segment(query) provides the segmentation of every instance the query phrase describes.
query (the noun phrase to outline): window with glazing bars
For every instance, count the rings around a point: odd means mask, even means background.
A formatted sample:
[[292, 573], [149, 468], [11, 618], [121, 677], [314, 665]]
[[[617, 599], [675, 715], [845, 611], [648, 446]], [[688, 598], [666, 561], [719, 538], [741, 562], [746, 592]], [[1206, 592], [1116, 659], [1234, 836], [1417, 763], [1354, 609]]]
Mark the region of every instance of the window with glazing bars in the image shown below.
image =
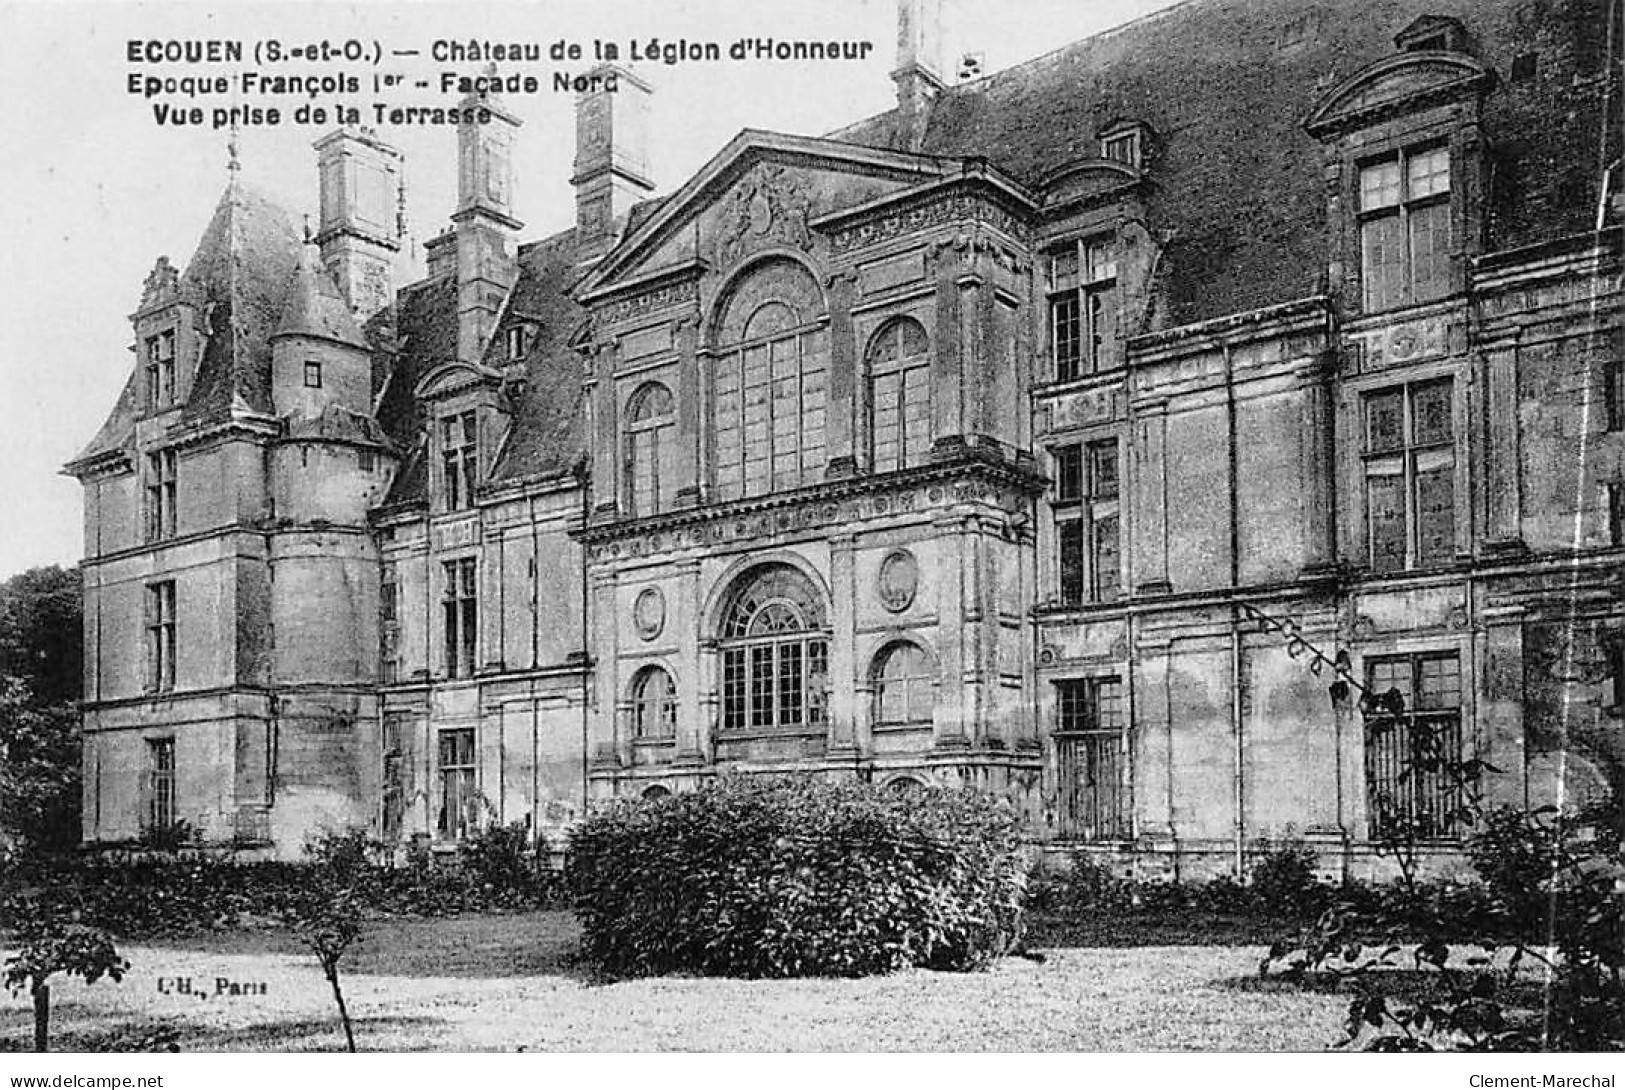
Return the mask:
[[633, 737], [639, 740], [657, 740], [674, 738], [676, 733], [676, 704], [675, 691], [669, 674], [663, 668], [651, 666], [641, 671], [634, 685], [633, 700]]
[[1109, 236], [1078, 241], [1050, 254], [1049, 320], [1055, 379], [1064, 381], [1111, 368], [1117, 361], [1116, 326], [1116, 278], [1115, 239]]
[[1055, 495], [1052, 505], [1057, 537], [1060, 602], [1064, 605], [1114, 601], [1119, 595], [1121, 574], [1118, 448], [1116, 439], [1106, 439], [1054, 448]]
[[478, 619], [477, 580], [477, 562], [475, 558], [467, 558], [443, 563], [444, 593], [443, 601], [446, 667], [447, 676], [455, 678], [472, 676], [476, 666]]
[[[1458, 831], [1462, 801], [1458, 783], [1449, 766], [1462, 761], [1461, 682], [1458, 655], [1452, 651], [1376, 657], [1367, 660], [1368, 695], [1365, 710], [1365, 763], [1369, 823], [1372, 836], [1413, 835], [1424, 838], [1450, 837]], [[1379, 698], [1396, 692], [1404, 711], [1383, 710]]]
[[1449, 150], [1444, 145], [1407, 150], [1360, 165], [1358, 172], [1358, 211], [1364, 310], [1371, 312], [1438, 299], [1450, 291], [1451, 223], [1451, 176]]
[[723, 728], [727, 730], [822, 730], [827, 696], [828, 644], [822, 601], [805, 577], [787, 565], [770, 565], [738, 591], [722, 625]]
[[912, 318], [897, 318], [884, 325], [870, 342], [867, 355], [873, 471], [884, 472], [921, 464], [927, 459], [932, 441], [931, 424], [931, 391], [929, 341], [923, 326]]
[[165, 330], [147, 338], [144, 344], [147, 399], [149, 409], [161, 409], [174, 403], [176, 392], [176, 363], [175, 334], [173, 330]]
[[1055, 682], [1056, 712], [1055, 731], [1061, 833], [1066, 836], [1090, 840], [1118, 839], [1129, 835], [1125, 788], [1126, 772], [1126, 734], [1121, 680], [1115, 676]]
[[380, 680], [387, 684], [399, 680], [400, 585], [397, 566], [393, 563], [387, 563], [383, 567], [380, 589]]
[[173, 737], [148, 740], [148, 811], [146, 815], [149, 829], [156, 831], [168, 829], [174, 826], [177, 818], [175, 744]]
[[148, 660], [148, 688], [153, 691], [166, 692], [174, 688], [176, 679], [177, 631], [176, 600], [176, 582], [169, 580], [148, 585], [146, 589]]
[[478, 420], [476, 412], [468, 411], [441, 419], [441, 437], [445, 509], [454, 510], [472, 506], [479, 472]]
[[1450, 561], [1456, 554], [1455, 467], [1452, 379], [1442, 378], [1375, 391], [1365, 396], [1365, 475], [1368, 548], [1372, 570], [1381, 572], [1424, 567]]
[[476, 783], [475, 731], [471, 728], [441, 730], [439, 734], [438, 761], [440, 788], [440, 803], [437, 828], [442, 837], [448, 839], [462, 839], [478, 827], [480, 799]]
[[166, 449], [147, 455], [147, 541], [159, 541], [172, 537], [176, 532], [177, 477], [178, 459], [176, 449]]

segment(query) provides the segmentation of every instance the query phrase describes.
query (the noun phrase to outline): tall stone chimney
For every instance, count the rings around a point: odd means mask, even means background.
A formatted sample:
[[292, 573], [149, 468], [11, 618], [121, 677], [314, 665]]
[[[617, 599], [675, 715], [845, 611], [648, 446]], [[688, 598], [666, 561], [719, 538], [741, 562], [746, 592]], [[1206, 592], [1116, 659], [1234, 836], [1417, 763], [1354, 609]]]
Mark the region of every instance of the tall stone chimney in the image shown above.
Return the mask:
[[320, 220], [314, 240], [319, 247], [322, 264], [339, 288], [357, 321], [364, 322], [393, 300], [393, 269], [401, 250], [399, 202], [401, 190], [402, 154], [369, 130], [344, 128], [316, 140], [320, 186]]
[[898, 65], [891, 74], [897, 89], [898, 132], [905, 150], [918, 151], [922, 146], [932, 104], [945, 85], [942, 75], [942, 0], [898, 0]]
[[[483, 107], [491, 117], [486, 123], [466, 119], [458, 128], [459, 164], [458, 204], [452, 218], [455, 245], [458, 309], [458, 359], [471, 363], [480, 362], [507, 294], [517, 278], [518, 264], [513, 234], [523, 226], [513, 215], [512, 143], [520, 121], [504, 109], [495, 95], [471, 96], [461, 104], [467, 117], [471, 108]], [[431, 251], [431, 268], [436, 263]]]
[[634, 203], [647, 198], [653, 189], [648, 153], [648, 134], [652, 91], [650, 85], [623, 68], [606, 64], [590, 73], [591, 87], [578, 95], [576, 106], [576, 154], [571, 182], [576, 194], [578, 251], [585, 260], [599, 256], [613, 244], [618, 226]]

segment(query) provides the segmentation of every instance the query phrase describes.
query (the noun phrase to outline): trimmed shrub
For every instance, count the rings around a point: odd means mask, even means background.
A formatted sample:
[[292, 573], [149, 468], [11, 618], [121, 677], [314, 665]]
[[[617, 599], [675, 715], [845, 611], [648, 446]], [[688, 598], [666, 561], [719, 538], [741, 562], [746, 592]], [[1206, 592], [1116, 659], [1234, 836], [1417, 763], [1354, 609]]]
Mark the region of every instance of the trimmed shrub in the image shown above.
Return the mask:
[[954, 970], [977, 969], [1009, 951], [1018, 940], [1027, 864], [1014, 811], [989, 797], [965, 790], [928, 789], [897, 797], [860, 782], [730, 775], [697, 792], [613, 804], [578, 827], [570, 839], [568, 873], [586, 957], [598, 971], [613, 978], [681, 972], [744, 977], [859, 976], [918, 966]]
[[1316, 872], [1318, 857], [1310, 847], [1300, 839], [1289, 838], [1276, 842], [1261, 840], [1255, 845], [1249, 874], [1250, 889], [1264, 911], [1290, 915], [1307, 915], [1316, 913], [1324, 906], [1327, 890], [1318, 880]]

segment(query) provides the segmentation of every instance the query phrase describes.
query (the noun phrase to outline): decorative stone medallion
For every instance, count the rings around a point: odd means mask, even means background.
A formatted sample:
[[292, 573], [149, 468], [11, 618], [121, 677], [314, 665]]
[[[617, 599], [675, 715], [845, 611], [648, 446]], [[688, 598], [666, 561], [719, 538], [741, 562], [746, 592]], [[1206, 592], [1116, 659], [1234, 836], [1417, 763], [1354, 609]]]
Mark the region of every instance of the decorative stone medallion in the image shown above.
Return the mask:
[[877, 588], [881, 604], [890, 612], [897, 613], [906, 610], [913, 602], [916, 594], [918, 581], [918, 566], [913, 554], [904, 548], [889, 553], [881, 562], [878, 575]]
[[645, 641], [653, 640], [663, 631], [665, 616], [665, 604], [663, 596], [658, 588], [648, 587], [641, 591], [634, 600], [633, 617], [634, 627], [639, 637]]

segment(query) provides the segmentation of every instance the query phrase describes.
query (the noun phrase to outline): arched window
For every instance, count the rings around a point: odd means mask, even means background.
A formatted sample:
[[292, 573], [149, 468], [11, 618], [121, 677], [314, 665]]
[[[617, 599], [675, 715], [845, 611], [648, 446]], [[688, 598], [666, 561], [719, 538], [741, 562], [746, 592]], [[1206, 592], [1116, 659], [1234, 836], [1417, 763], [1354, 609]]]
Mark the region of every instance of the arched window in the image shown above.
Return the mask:
[[803, 486], [821, 478], [826, 462], [828, 332], [822, 320], [826, 308], [821, 291], [810, 274], [796, 262], [780, 259], [761, 264], [733, 290], [715, 332], [717, 350], [713, 375], [714, 480], [718, 497], [725, 500]]
[[935, 697], [936, 670], [929, 654], [913, 643], [892, 643], [877, 656], [872, 673], [874, 689], [874, 725], [881, 727], [926, 724], [931, 723]]
[[670, 790], [663, 786], [659, 785], [653, 785], [644, 790], [641, 795], [641, 798], [646, 801], [652, 801], [667, 798], [671, 796]]
[[866, 356], [872, 468], [878, 473], [924, 463], [931, 444], [931, 396], [929, 342], [923, 326], [912, 318], [897, 318], [884, 325], [871, 340]]
[[906, 798], [925, 790], [925, 784], [919, 779], [909, 776], [899, 776], [887, 782], [884, 787], [885, 792], [895, 797]]
[[746, 573], [724, 612], [720, 630], [723, 677], [723, 730], [821, 730], [825, 721], [828, 645], [825, 611], [820, 595], [807, 578], [788, 564], [771, 564]]
[[648, 666], [635, 676], [632, 692], [632, 720], [633, 738], [640, 740], [670, 739], [676, 736], [676, 708], [675, 691], [668, 673], [658, 666]]
[[668, 388], [657, 382], [649, 382], [640, 387], [628, 401], [625, 431], [625, 470], [627, 513], [635, 517], [657, 513], [668, 502], [676, 487], [675, 446], [671, 433], [673, 422], [673, 400]]

